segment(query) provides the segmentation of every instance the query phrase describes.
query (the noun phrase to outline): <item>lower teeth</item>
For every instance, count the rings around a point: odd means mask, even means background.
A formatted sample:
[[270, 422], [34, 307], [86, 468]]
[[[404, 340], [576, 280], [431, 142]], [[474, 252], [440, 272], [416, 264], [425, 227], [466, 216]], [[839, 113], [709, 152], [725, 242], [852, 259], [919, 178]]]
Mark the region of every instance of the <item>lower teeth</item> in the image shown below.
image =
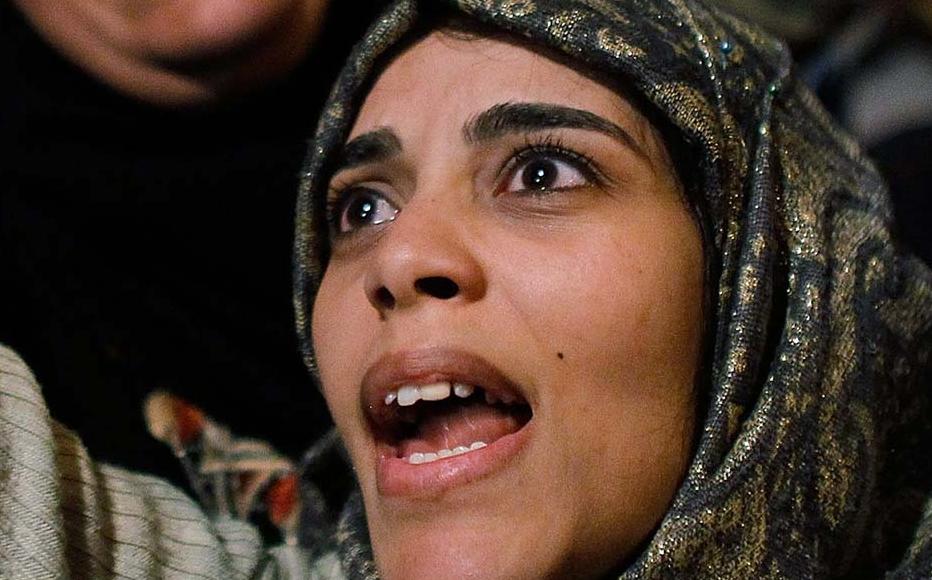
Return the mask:
[[414, 465], [428, 463], [441, 459], [460, 455], [486, 447], [486, 443], [481, 441], [477, 441], [468, 446], [458, 446], [452, 449], [443, 449], [436, 452], [432, 452], [424, 453], [416, 452], [405, 458], [408, 463]]

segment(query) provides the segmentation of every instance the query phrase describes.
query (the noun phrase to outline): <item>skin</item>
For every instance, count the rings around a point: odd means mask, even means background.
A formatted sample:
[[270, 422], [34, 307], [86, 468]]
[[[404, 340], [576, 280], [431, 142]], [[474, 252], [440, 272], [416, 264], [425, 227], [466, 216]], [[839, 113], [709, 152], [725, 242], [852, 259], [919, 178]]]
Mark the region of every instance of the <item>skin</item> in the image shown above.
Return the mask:
[[187, 106], [208, 103], [229, 95], [243, 92], [282, 77], [301, 60], [319, 33], [329, 0], [13, 0], [42, 35], [68, 58], [113, 88], [142, 100], [165, 106]]
[[[385, 579], [503, 578], [516, 579], [598, 577], [632, 556], [651, 533], [667, 509], [688, 462], [694, 416], [693, 386], [701, 344], [703, 261], [699, 230], [687, 207], [663, 142], [648, 121], [616, 92], [523, 46], [487, 39], [459, 40], [441, 32], [428, 36], [395, 59], [376, 82], [353, 127], [350, 138], [388, 127], [403, 147], [399, 154], [339, 171], [331, 182], [331, 198], [362, 187], [374, 190], [398, 210], [393, 220], [332, 236], [333, 252], [314, 306], [313, 334], [325, 396], [352, 458], [363, 493], [377, 565]], [[360, 384], [367, 368], [385, 354], [433, 348], [456, 348], [485, 358], [521, 386], [533, 409], [531, 440], [506, 466], [481, 479], [425, 497], [390, 497], [380, 492], [376, 471], [376, 451], [360, 403]], [[510, 133], [476, 143], [464, 139], [463, 126], [480, 113], [502, 103], [544, 103], [591, 112], [628, 132], [631, 144], [591, 129], [565, 128]], [[515, 166], [513, 155], [529, 143], [554, 144], [590, 157], [602, 175], [598, 180], [584, 175], [574, 160], [539, 154], [560, 176], [546, 192], [521, 190], [527, 167]], [[416, 282], [427, 277], [444, 277], [456, 283], [459, 292], [443, 299], [417, 289]]]

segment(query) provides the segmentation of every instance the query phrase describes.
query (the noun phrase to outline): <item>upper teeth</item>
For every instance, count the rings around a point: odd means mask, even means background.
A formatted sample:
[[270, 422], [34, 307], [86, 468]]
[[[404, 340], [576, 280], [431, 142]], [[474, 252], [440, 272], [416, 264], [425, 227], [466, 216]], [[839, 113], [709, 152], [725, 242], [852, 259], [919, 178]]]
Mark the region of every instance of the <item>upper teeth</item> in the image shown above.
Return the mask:
[[406, 385], [387, 393], [384, 400], [385, 404], [389, 405], [396, 401], [401, 406], [411, 406], [420, 400], [437, 401], [449, 398], [452, 392], [458, 397], [467, 399], [475, 390], [474, 386], [462, 383], [438, 382], [425, 385]]

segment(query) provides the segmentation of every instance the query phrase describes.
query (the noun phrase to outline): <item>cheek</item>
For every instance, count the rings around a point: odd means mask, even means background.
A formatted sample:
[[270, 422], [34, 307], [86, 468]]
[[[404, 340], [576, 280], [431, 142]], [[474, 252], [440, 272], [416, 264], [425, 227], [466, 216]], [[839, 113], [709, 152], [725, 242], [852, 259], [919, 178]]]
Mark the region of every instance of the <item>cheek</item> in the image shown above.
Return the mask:
[[[641, 227], [595, 229], [587, 232], [574, 232], [548, 240], [546, 251], [534, 242], [515, 249], [521, 254], [505, 257], [503, 269], [510, 269], [510, 300], [528, 323], [538, 342], [544, 348], [564, 354], [565, 364], [580, 363], [585, 374], [603, 383], [617, 382], [619, 372], [631, 377], [669, 371], [669, 380], [691, 374], [698, 355], [701, 330], [703, 279], [703, 260], [698, 232], [687, 216], [673, 228], [654, 228], [649, 221]], [[520, 271], [507, 266], [516, 263], [522, 264]]]
[[[315, 355], [325, 398], [335, 421], [340, 430], [346, 432], [347, 422], [361, 420], [359, 416], [356, 386], [361, 380], [363, 364], [362, 357], [368, 347], [365, 343], [370, 333], [365, 332], [367, 309], [361, 304], [345, 299], [353, 282], [346, 276], [328, 269], [321, 284], [313, 305], [312, 330]], [[363, 296], [361, 289], [357, 294]]]
[[[546, 252], [528, 243], [522, 256], [513, 256], [507, 261], [524, 265], [520, 271], [512, 271], [514, 309], [520, 310], [540, 350], [538, 359], [546, 361], [543, 380], [553, 385], [554, 408], [560, 409], [553, 418], [562, 433], [587, 434], [588, 445], [571, 449], [574, 463], [604, 465], [606, 456], [620, 459], [617, 468], [623, 472], [642, 462], [678, 467], [688, 449], [693, 413], [692, 396], [702, 340], [703, 258], [698, 230], [685, 210], [675, 209], [659, 228], [656, 219], [637, 220], [633, 215], [624, 227], [613, 224], [552, 238]], [[657, 444], [663, 436], [670, 444]]]
[[[648, 534], [668, 507], [688, 460], [694, 413], [691, 395], [701, 346], [703, 279], [703, 261], [700, 237], [688, 214], [675, 217], [657, 228], [656, 220], [630, 220], [628, 226], [608, 225], [563, 233], [546, 238], [510, 244], [512, 255], [502, 257], [501, 267], [508, 272], [510, 305], [533, 335], [542, 386], [542, 426], [547, 425], [549, 473], [564, 473], [559, 494], [578, 511], [579, 537], [584, 538], [588, 557], [629, 551]], [[520, 270], [505, 265], [522, 263]]]

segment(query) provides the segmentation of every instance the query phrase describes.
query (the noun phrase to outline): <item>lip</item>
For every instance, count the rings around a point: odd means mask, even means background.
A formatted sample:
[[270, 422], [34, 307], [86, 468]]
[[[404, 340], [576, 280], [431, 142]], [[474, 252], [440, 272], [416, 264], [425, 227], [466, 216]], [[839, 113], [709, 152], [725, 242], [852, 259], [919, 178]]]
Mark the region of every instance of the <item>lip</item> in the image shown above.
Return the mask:
[[527, 445], [532, 435], [533, 418], [518, 431], [500, 438], [481, 449], [429, 463], [414, 465], [397, 456], [395, 447], [377, 436], [375, 424], [385, 406], [384, 399], [388, 392], [407, 384], [426, 384], [440, 381], [459, 382], [478, 386], [495, 395], [516, 395], [534, 409], [535, 405], [528, 393], [493, 365], [481, 357], [461, 350], [441, 348], [393, 352], [380, 358], [367, 370], [362, 382], [361, 401], [370, 437], [374, 440], [376, 451], [376, 474], [378, 489], [383, 496], [404, 497], [432, 496], [490, 476], [509, 465]]

